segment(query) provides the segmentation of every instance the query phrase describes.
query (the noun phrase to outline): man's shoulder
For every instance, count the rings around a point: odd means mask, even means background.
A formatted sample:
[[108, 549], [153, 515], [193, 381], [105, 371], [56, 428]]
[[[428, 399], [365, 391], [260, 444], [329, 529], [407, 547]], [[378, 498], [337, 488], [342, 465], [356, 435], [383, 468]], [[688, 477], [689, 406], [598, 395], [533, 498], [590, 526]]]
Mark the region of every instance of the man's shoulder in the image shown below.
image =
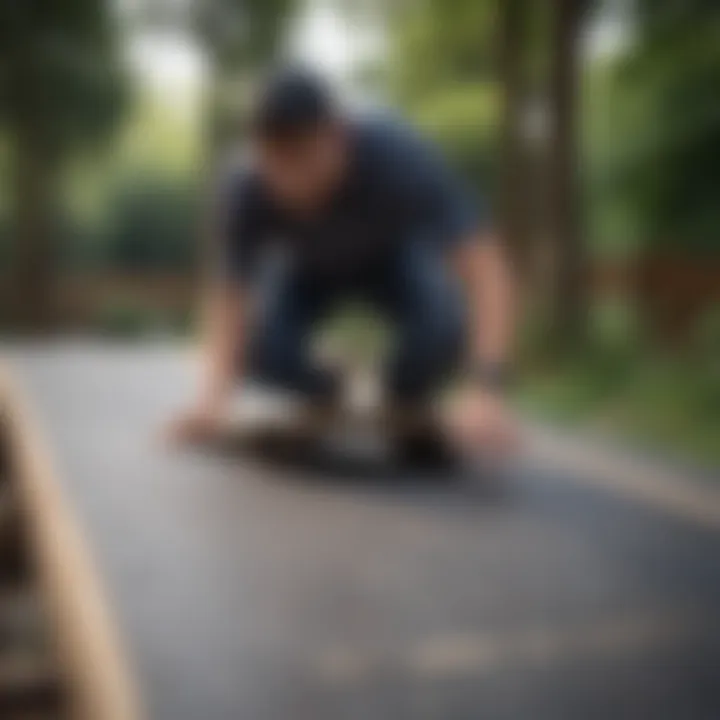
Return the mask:
[[[251, 241], [253, 237], [264, 234], [275, 219], [273, 203], [264, 188], [256, 169], [246, 156], [228, 154], [215, 172], [215, 185], [212, 192], [215, 213], [221, 223], [228, 223], [236, 230], [230, 233], [234, 236], [242, 234], [246, 243]], [[242, 232], [236, 229], [242, 226]]]
[[354, 117], [352, 121], [361, 151], [373, 155], [384, 157], [416, 151], [418, 147], [427, 144], [418, 131], [407, 121], [401, 117], [389, 111], [382, 111], [378, 110]]
[[404, 188], [413, 184], [436, 169], [439, 156], [437, 148], [417, 129], [402, 118], [388, 112], [383, 112], [365, 116], [355, 121], [359, 162], [369, 176], [381, 183], [383, 187], [391, 187]]

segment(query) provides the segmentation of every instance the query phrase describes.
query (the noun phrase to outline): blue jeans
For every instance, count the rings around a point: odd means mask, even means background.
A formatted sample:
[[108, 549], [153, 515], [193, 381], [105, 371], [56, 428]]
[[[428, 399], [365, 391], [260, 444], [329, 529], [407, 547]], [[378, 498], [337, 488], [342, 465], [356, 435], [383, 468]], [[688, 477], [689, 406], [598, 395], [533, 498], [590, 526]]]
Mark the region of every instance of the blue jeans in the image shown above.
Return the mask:
[[448, 271], [440, 250], [429, 243], [419, 241], [404, 244], [376, 266], [352, 280], [330, 280], [304, 273], [291, 266], [279, 269], [267, 279], [261, 290], [262, 300], [249, 350], [250, 375], [261, 382], [321, 400], [332, 396], [337, 388], [337, 377], [312, 362], [310, 342], [314, 329], [340, 302], [356, 298], [367, 301], [389, 320], [393, 329], [394, 347], [386, 367], [385, 384], [391, 398], [403, 402], [423, 402], [430, 398], [458, 366], [463, 351], [465, 335], [465, 310], [459, 285]]

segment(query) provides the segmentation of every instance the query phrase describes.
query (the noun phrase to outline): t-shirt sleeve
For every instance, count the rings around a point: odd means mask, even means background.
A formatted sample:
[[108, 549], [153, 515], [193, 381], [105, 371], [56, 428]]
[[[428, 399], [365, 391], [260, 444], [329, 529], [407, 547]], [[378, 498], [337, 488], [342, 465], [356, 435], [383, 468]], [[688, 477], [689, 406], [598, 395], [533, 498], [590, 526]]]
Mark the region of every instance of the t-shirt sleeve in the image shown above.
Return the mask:
[[405, 177], [401, 182], [405, 208], [411, 224], [421, 226], [438, 241], [448, 247], [472, 237], [480, 230], [489, 225], [489, 218], [484, 204], [449, 166], [438, 149], [422, 138], [411, 137], [404, 148], [405, 159], [401, 166]]
[[265, 215], [254, 179], [247, 170], [243, 169], [224, 174], [218, 182], [213, 194], [212, 221], [215, 246], [215, 275], [218, 280], [242, 284], [249, 284], [254, 280], [259, 262], [260, 246], [266, 231]]

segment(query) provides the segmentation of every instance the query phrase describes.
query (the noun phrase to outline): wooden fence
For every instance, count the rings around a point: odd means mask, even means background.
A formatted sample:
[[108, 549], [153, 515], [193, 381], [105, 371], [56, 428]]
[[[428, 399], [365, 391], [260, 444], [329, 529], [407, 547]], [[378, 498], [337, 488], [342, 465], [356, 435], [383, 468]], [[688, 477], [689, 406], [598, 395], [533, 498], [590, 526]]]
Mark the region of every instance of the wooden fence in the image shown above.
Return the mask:
[[[636, 304], [650, 328], [657, 336], [670, 341], [682, 341], [692, 330], [701, 316], [720, 306], [720, 252], [715, 256], [700, 257], [677, 255], [656, 255], [644, 258], [631, 265], [599, 264], [591, 268], [590, 279], [594, 297], [623, 297]], [[111, 273], [73, 275], [62, 277], [58, 285], [57, 316], [61, 328], [91, 327], [108, 308], [125, 306], [165, 313], [187, 313], [192, 310], [199, 286], [197, 277], [169, 274]], [[6, 317], [12, 317], [12, 309], [7, 290], [7, 283], [0, 282], [0, 294]]]

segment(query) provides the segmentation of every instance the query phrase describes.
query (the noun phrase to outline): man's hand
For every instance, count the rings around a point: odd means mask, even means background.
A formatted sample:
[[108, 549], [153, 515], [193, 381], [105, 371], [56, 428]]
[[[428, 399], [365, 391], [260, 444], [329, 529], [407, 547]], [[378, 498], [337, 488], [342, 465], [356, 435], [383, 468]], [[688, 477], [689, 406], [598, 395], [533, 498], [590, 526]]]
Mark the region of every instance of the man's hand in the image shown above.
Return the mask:
[[183, 445], [201, 443], [212, 439], [219, 431], [221, 420], [221, 413], [211, 407], [202, 405], [182, 413], [169, 424], [165, 434], [165, 439], [173, 444]]
[[244, 341], [245, 298], [240, 290], [220, 285], [211, 288], [206, 297], [204, 325], [205, 346], [204, 351], [205, 369], [203, 387], [196, 405], [183, 413], [170, 423], [164, 434], [165, 439], [177, 444], [199, 443], [209, 440], [219, 431], [229, 394], [238, 375], [237, 360], [237, 351]]
[[[452, 259], [459, 277], [464, 281], [470, 312], [470, 359], [481, 372], [476, 374], [475, 383], [464, 389], [450, 417], [458, 440], [469, 448], [493, 452], [506, 452], [514, 448], [518, 440], [517, 424], [502, 392], [503, 379], [494, 377], [494, 368], [500, 369], [509, 363], [512, 354], [515, 320], [515, 297], [513, 276], [508, 259], [500, 241], [490, 232], [458, 244]], [[483, 371], [487, 371], [488, 378], [482, 378]]]
[[504, 454], [516, 448], [518, 441], [518, 428], [516, 420], [506, 400], [502, 394], [491, 390], [479, 388], [471, 388], [463, 391], [454, 405], [451, 417], [454, 431], [459, 442], [468, 449], [488, 452], [492, 454]]

